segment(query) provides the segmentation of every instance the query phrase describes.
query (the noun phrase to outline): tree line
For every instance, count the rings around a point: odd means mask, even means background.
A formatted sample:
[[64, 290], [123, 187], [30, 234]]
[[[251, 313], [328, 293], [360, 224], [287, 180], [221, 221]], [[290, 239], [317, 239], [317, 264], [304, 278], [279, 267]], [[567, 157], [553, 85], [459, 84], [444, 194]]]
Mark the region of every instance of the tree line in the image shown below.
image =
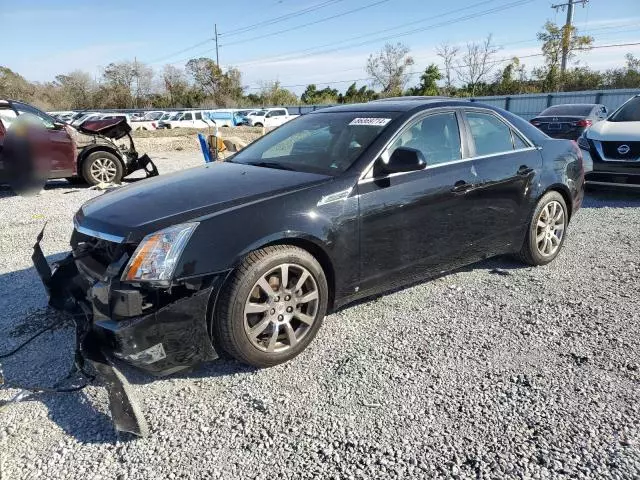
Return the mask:
[[[308, 85], [300, 97], [277, 81], [263, 82], [253, 94], [242, 83], [242, 74], [237, 68], [221, 69], [212, 59], [204, 57], [190, 59], [182, 69], [168, 64], [159, 71], [144, 63], [136, 61], [113, 62], [104, 68], [99, 79], [81, 70], [59, 75], [51, 82], [32, 82], [6, 67], [0, 66], [0, 97], [25, 101], [47, 110], [73, 110], [84, 109], [197, 107], [201, 106], [232, 107], [305, 104], [314, 105], [364, 102], [383, 97], [406, 95], [442, 95], [458, 97], [640, 87], [640, 59], [627, 53], [624, 66], [599, 72], [576, 61], [578, 52], [588, 50], [593, 46], [593, 37], [579, 34], [574, 26], [568, 33], [566, 28], [547, 22], [537, 36], [540, 43], [544, 64], [529, 71], [521, 58], [499, 59], [499, 50], [490, 34], [481, 42], [471, 42], [462, 47], [444, 43], [435, 48], [442, 65], [429, 64], [416, 80], [412, 80], [414, 73], [409, 70], [415, 63], [408, 47], [402, 43], [388, 44], [368, 57], [365, 67], [370, 79], [370, 84], [359, 85], [355, 81], [342, 92], [335, 88], [327, 87], [320, 89], [314, 84]], [[560, 71], [561, 55], [566, 41], [570, 66], [564, 73]]]

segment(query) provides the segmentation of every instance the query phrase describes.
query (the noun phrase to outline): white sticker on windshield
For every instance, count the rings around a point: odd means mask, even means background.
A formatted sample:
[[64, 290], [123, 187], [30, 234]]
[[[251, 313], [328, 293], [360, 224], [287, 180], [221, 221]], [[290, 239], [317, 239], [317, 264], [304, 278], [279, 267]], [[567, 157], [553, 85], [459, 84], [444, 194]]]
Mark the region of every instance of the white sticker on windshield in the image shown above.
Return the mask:
[[354, 118], [348, 125], [357, 125], [378, 126], [384, 126], [392, 120], [389, 118]]

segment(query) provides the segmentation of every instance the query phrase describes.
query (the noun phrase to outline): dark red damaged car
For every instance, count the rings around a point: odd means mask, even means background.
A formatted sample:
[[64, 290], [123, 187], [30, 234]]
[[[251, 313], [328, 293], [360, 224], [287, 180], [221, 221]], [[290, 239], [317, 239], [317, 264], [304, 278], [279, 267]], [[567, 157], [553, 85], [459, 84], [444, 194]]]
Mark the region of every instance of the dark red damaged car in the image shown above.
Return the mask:
[[44, 128], [38, 138], [38, 149], [46, 152], [49, 163], [46, 175], [49, 179], [65, 178], [73, 183], [84, 182], [94, 185], [101, 183], [120, 183], [122, 178], [139, 169], [145, 169], [147, 176], [155, 176], [158, 172], [147, 154], [139, 156], [130, 133], [131, 129], [124, 118], [118, 118], [86, 122], [78, 127], [63, 123], [47, 114], [32, 106], [21, 102], [9, 100], [0, 100], [0, 173], [7, 168], [6, 149], [3, 148], [6, 138], [14, 123], [30, 122]]

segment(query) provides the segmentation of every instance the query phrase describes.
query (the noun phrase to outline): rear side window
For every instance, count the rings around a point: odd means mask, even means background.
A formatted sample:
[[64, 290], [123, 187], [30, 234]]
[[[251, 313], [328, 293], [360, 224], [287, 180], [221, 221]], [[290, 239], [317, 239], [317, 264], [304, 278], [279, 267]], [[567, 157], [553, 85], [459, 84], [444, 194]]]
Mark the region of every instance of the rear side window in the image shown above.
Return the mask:
[[467, 112], [466, 116], [469, 124], [471, 135], [475, 144], [476, 155], [478, 156], [502, 153], [512, 151], [514, 147], [513, 148], [511, 129], [494, 115], [474, 112]]
[[198, 113], [195, 113], [195, 119], [198, 120], [202, 120], [202, 114], [200, 112], [196, 112]]
[[586, 116], [590, 115], [594, 105], [570, 104], [564, 105], [558, 105], [550, 107], [541, 112], [540, 116]]
[[516, 150], [520, 149], [527, 148], [529, 147], [522, 139], [519, 135], [512, 131], [514, 149], [515, 148]]

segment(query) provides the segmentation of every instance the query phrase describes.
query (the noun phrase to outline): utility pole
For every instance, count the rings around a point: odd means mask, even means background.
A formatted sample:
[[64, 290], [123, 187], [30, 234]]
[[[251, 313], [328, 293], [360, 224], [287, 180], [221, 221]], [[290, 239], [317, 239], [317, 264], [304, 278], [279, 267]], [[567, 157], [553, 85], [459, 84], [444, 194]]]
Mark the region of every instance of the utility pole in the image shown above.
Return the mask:
[[219, 68], [219, 58], [218, 45], [218, 41], [217, 24], [214, 24], [215, 45], [216, 55], [216, 64]]
[[571, 32], [573, 19], [574, 7], [575, 5], [580, 4], [585, 5], [590, 0], [568, 0], [568, 3], [553, 5], [552, 6], [555, 10], [567, 8], [567, 13], [566, 22], [563, 29], [562, 48], [562, 52], [561, 69], [560, 73], [562, 78], [564, 77], [569, 51]]
[[134, 72], [136, 80], [136, 87], [134, 101], [134, 108], [138, 108], [138, 103], [139, 83], [139, 75], [137, 63], [137, 57], [134, 57]]

